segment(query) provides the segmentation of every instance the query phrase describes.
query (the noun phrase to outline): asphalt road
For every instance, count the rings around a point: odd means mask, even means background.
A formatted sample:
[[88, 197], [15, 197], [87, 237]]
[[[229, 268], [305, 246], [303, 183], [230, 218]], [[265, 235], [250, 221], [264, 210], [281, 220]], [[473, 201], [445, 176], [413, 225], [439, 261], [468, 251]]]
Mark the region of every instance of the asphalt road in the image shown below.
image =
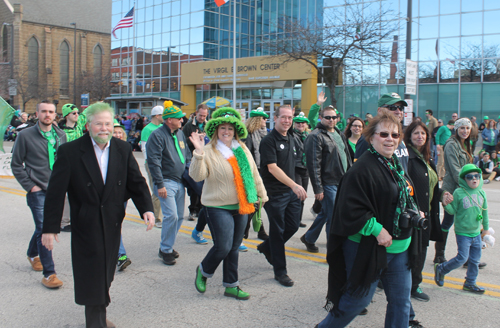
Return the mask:
[[[317, 244], [320, 249], [318, 254], [307, 253], [299, 238], [306, 230], [302, 227], [287, 244], [288, 273], [296, 284], [290, 288], [283, 287], [274, 280], [272, 269], [263, 256], [255, 250], [260, 241], [252, 231], [249, 239], [244, 241], [249, 248], [248, 252], [240, 253], [239, 278], [242, 288], [251, 294], [249, 301], [239, 301], [223, 296], [221, 267], [209, 281], [205, 295], [198, 293], [194, 286], [195, 268], [209, 250], [210, 245], [198, 245], [189, 237], [195, 222], [184, 221], [175, 248], [181, 254], [175, 266], [165, 266], [157, 256], [160, 239], [160, 230], [155, 228], [147, 233], [130, 201], [123, 227], [123, 240], [132, 263], [125, 271], [117, 273], [111, 288], [111, 303], [108, 309], [108, 318], [120, 327], [313, 327], [327, 314], [323, 309], [327, 287], [326, 238], [323, 232]], [[84, 327], [84, 308], [75, 304], [74, 299], [70, 250], [70, 233], [62, 233], [53, 253], [57, 274], [65, 285], [57, 290], [47, 290], [41, 283], [42, 273], [32, 271], [26, 256], [26, 249], [34, 229], [32, 215], [26, 204], [25, 193], [15, 179], [0, 179], [0, 221], [2, 225], [0, 236], [2, 246], [0, 250], [0, 327]], [[432, 298], [429, 302], [412, 301], [419, 321], [426, 327], [499, 327], [500, 299], [500, 268], [498, 252], [499, 246], [484, 250], [482, 259], [489, 264], [479, 272], [478, 284], [488, 289], [485, 295], [474, 295], [461, 290], [466, 269], [458, 269], [447, 275], [445, 286], [440, 288], [434, 284], [432, 262], [434, 251], [431, 245], [424, 271], [424, 281], [420, 287]], [[356, 318], [349, 327], [383, 327], [386, 303], [384, 292], [377, 292], [366, 316]], [[493, 182], [485, 187], [488, 196], [490, 225], [499, 232], [497, 237], [500, 244], [500, 182]], [[309, 226], [313, 219], [309, 211], [315, 197], [310, 188], [303, 220]], [[457, 254], [454, 235], [450, 234], [447, 252], [448, 259]], [[139, 164], [143, 170], [142, 153], [136, 153]], [[6, 143], [6, 151], [10, 151], [10, 144]], [[264, 212], [264, 223], [269, 226]], [[204, 236], [210, 236], [207, 229]]]

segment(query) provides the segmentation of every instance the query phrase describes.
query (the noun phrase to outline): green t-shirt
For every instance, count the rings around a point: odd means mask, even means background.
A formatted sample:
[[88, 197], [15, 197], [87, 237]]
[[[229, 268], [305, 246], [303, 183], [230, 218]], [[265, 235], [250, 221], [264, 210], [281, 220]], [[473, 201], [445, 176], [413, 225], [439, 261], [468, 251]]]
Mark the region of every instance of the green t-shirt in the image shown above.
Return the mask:
[[347, 170], [347, 156], [345, 150], [345, 145], [341, 136], [335, 131], [333, 132], [328, 132], [330, 136], [332, 136], [333, 139], [337, 146], [339, 150], [339, 154], [341, 159], [342, 166], [345, 173]]
[[348, 139], [348, 142], [354, 153], [356, 152], [356, 144], [352, 142]]
[[143, 129], [141, 133], [141, 141], [143, 142], [147, 142], [148, 139], [152, 132], [161, 126], [163, 124], [156, 125], [151, 122], [145, 127]]
[[[354, 235], [349, 236], [348, 239], [355, 242], [360, 243], [362, 237], [372, 235], [376, 237], [379, 235], [382, 230], [383, 226], [378, 222], [377, 222], [375, 217], [372, 217], [358, 233]], [[398, 254], [403, 252], [407, 250], [411, 242], [411, 237], [403, 240], [393, 240], [391, 246], [386, 248], [387, 253]]]

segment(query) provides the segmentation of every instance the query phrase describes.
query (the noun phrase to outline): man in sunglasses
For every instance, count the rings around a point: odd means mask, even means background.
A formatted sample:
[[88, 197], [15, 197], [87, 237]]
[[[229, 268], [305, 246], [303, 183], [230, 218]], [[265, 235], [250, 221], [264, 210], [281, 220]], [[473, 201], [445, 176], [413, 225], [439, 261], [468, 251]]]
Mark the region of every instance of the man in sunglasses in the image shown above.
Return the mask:
[[[83, 136], [84, 129], [87, 122], [85, 112], [80, 115], [78, 109], [74, 104], [68, 103], [62, 107], [63, 120], [59, 123], [59, 127], [66, 133], [67, 140], [68, 142], [73, 141]], [[61, 231], [66, 232], [71, 232], [70, 217], [70, 212], [68, 199], [66, 197], [64, 208], [63, 215], [61, 223]]]
[[[379, 115], [383, 109], [389, 110], [389, 112], [396, 116], [402, 122], [404, 115], [404, 107], [408, 106], [407, 102], [403, 99], [396, 93], [386, 93], [381, 96], [378, 102], [378, 107], [377, 111]], [[408, 162], [409, 158], [408, 151], [404, 143], [401, 138], [401, 142], [395, 152], [400, 161], [403, 168], [406, 172], [408, 166]], [[357, 161], [369, 147], [368, 143], [362, 135], [361, 137], [356, 145], [356, 150], [355, 154], [354, 161]]]
[[344, 135], [335, 125], [340, 117], [336, 109], [332, 106], [328, 106], [320, 112], [321, 122], [317, 123], [315, 128], [306, 139], [304, 143], [304, 147], [306, 155], [306, 163], [315, 195], [316, 200], [320, 201], [322, 206], [321, 211], [318, 215], [309, 229], [300, 239], [304, 244], [309, 252], [316, 253], [319, 251], [315, 244], [325, 223], [327, 232], [329, 231], [331, 219], [333, 213], [338, 186], [342, 177], [352, 164], [347, 141]]

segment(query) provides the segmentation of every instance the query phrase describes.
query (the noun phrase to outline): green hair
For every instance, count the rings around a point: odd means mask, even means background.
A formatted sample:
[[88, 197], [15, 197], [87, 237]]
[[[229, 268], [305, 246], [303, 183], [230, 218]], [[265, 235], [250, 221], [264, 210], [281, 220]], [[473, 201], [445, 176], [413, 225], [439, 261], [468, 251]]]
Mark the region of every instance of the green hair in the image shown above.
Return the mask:
[[86, 115], [88, 123], [91, 124], [93, 117], [97, 114], [103, 113], [104, 112], [108, 112], [110, 113], [112, 118], [113, 118], [115, 114], [114, 110], [109, 104], [102, 102], [97, 102], [89, 106], [86, 110]]

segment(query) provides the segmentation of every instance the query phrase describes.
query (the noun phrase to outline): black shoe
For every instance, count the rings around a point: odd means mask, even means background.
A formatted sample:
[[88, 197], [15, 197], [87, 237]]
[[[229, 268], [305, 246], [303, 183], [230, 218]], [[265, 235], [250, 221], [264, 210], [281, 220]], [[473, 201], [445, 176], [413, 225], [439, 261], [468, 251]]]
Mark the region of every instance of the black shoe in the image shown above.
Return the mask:
[[[486, 264], [488, 263], [483, 262], [480, 262], [478, 266], [480, 270], [481, 269], [483, 268], [488, 265]], [[468, 260], [463, 266], [463, 268], [467, 268], [468, 266]]]
[[270, 237], [268, 235], [265, 231], [261, 232], [259, 230], [257, 237], [257, 238], [265, 241], [266, 240]]
[[447, 261], [445, 257], [443, 256], [436, 256], [434, 259], [433, 263], [437, 263], [439, 264], [443, 263]]
[[378, 289], [383, 290], [384, 288], [381, 280], [379, 280], [377, 286]]
[[257, 250], [261, 253], [265, 255], [265, 257], [268, 262], [268, 263], [272, 265], [272, 257], [270, 251], [266, 250], [263, 246], [264, 243], [262, 243], [257, 246]]
[[174, 265], [176, 262], [175, 258], [175, 254], [173, 252], [171, 253], [165, 253], [161, 251], [161, 249], [160, 248], [158, 256], [163, 260], [164, 264], [169, 265]]
[[416, 290], [411, 293], [411, 297], [415, 299], [420, 301], [427, 302], [431, 299], [430, 298], [427, 294], [422, 291], [420, 287], [419, 286]]
[[276, 280], [282, 285], [286, 287], [290, 287], [294, 285], [294, 281], [287, 275], [286, 274], [279, 276], [275, 276], [275, 280]]
[[179, 253], [175, 250], [173, 250], [172, 253], [173, 254], [175, 258], [179, 258]]
[[409, 323], [409, 328], [424, 328], [420, 323], [418, 320], [410, 320]]
[[67, 225], [63, 227], [59, 230], [62, 232], [71, 232], [71, 225]]
[[119, 257], [117, 264], [117, 267], [118, 271], [122, 271], [132, 263], [130, 259], [129, 259], [127, 255], [122, 255], [124, 256]]
[[306, 241], [305, 236], [304, 234], [300, 239], [306, 247], [308, 252], [314, 253], [318, 253], [319, 252], [319, 248], [313, 243], [310, 243]]
[[304, 223], [300, 222], [299, 227], [303, 228], [308, 226]]
[[194, 212], [190, 212], [188, 219], [188, 221], [195, 221], [198, 217], [198, 213]]
[[365, 308], [358, 314], [361, 315], [367, 315], [368, 313], [368, 312], [367, 308]]

